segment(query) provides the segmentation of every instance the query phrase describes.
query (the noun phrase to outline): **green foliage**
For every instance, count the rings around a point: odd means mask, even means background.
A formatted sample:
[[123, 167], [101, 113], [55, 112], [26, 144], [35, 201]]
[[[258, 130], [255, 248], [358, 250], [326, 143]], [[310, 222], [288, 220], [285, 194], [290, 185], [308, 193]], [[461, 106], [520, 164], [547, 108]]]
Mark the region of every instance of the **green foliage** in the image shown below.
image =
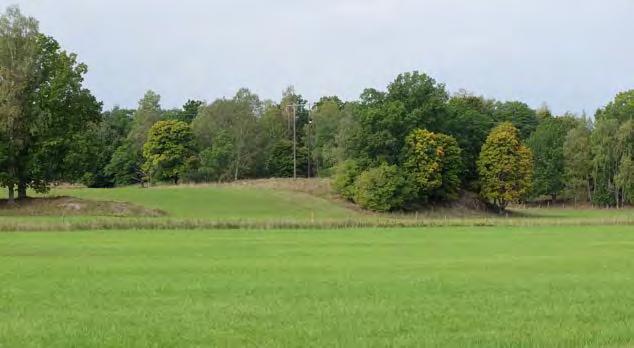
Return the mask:
[[8, 174], [6, 171], [7, 165], [7, 161], [9, 157], [8, 151], [8, 147], [7, 145], [8, 141], [0, 135], [0, 183], [6, 182], [8, 178]]
[[590, 142], [590, 137], [591, 131], [585, 124], [579, 123], [576, 127], [572, 128], [567, 134], [565, 138], [563, 147], [564, 165], [564, 174], [566, 186], [566, 190], [570, 196], [574, 197], [575, 201], [584, 196], [586, 200], [592, 200], [591, 180], [592, 174], [592, 154]]
[[356, 161], [352, 160], [347, 160], [338, 164], [335, 170], [334, 178], [332, 183], [335, 190], [337, 192], [343, 197], [351, 201], [355, 199], [356, 189], [356, 180], [361, 171]]
[[196, 117], [201, 107], [205, 105], [205, 102], [199, 100], [195, 100], [189, 99], [180, 109], [178, 108], [167, 110], [161, 112], [161, 120], [176, 120], [191, 124]]
[[539, 122], [545, 121], [550, 119], [553, 118], [553, 115], [549, 108], [546, 104], [542, 104], [539, 108], [535, 110], [535, 112]]
[[462, 166], [461, 159], [461, 152], [455, 139], [447, 135], [430, 132], [424, 129], [415, 129], [406, 139], [407, 149], [403, 167], [408, 176], [408, 179], [412, 180], [417, 192], [418, 199], [425, 202], [431, 198], [440, 200], [457, 199]]
[[478, 171], [480, 176], [482, 197], [502, 210], [504, 210], [509, 203], [516, 202], [528, 194], [532, 184], [532, 152], [521, 143], [517, 129], [509, 122], [505, 122], [494, 128], [489, 135], [482, 149], [478, 162]]
[[613, 101], [612, 101], [603, 108], [598, 110], [595, 116], [595, 120], [612, 119], [616, 120], [620, 123], [622, 123], [634, 119], [634, 90], [629, 90], [617, 94]]
[[338, 109], [342, 109], [345, 105], [347, 103], [345, 103], [337, 96], [323, 96], [314, 104], [314, 108], [316, 109], [320, 109], [325, 104], [334, 104], [336, 105]]
[[613, 118], [602, 118], [597, 120], [590, 137], [590, 141], [592, 154], [592, 162], [593, 170], [592, 174], [594, 186], [592, 200], [594, 204], [601, 206], [614, 206], [619, 202], [618, 191], [614, 179], [618, 171], [618, 167], [621, 157], [621, 151], [619, 148], [618, 138], [614, 135], [618, 133], [619, 127], [619, 123], [617, 119]]
[[[257, 147], [259, 151], [259, 155], [255, 163], [257, 176], [264, 177], [284, 177], [292, 175], [292, 143], [288, 138], [288, 122], [285, 118], [279, 105], [271, 102], [264, 104], [262, 115], [257, 121], [258, 136], [256, 138]], [[282, 168], [290, 168], [290, 171], [280, 170]], [[280, 175], [281, 171], [286, 174]]]
[[77, 134], [71, 144], [71, 149], [64, 159], [64, 161], [73, 164], [68, 176], [72, 181], [79, 182], [89, 187], [112, 187], [115, 183], [115, 179], [113, 175], [106, 170], [117, 148], [122, 145], [129, 131], [132, 119], [131, 116], [134, 111], [115, 107], [114, 109], [103, 113], [101, 122], [97, 124], [90, 124], [84, 133]]
[[276, 144], [272, 144], [269, 152], [264, 164], [265, 172], [271, 177], [292, 177], [294, 168], [292, 153], [293, 144], [292, 141], [285, 139], [280, 139]]
[[384, 93], [371, 89], [366, 90], [362, 95], [360, 104], [356, 111], [359, 127], [354, 130], [358, 133], [352, 137], [351, 156], [364, 165], [372, 166], [384, 162], [391, 164], [398, 164], [400, 155], [404, 150], [406, 136], [416, 128], [428, 129], [433, 131], [439, 129], [441, 124], [447, 113], [446, 104], [448, 96], [443, 85], [438, 83], [427, 75], [414, 72], [399, 75], [388, 87], [388, 92]]
[[134, 114], [131, 129], [128, 135], [128, 140], [136, 151], [140, 153], [142, 152], [144, 144], [146, 143], [149, 131], [152, 126], [162, 118], [162, 111], [160, 105], [160, 95], [149, 89], [138, 103], [138, 107]]
[[146, 174], [141, 166], [144, 162], [143, 153], [143, 146], [146, 142], [148, 133], [151, 127], [162, 118], [163, 113], [160, 106], [160, 96], [149, 89], [138, 103], [138, 108], [133, 112], [131, 124], [126, 125], [129, 129], [126, 138], [113, 153], [110, 163], [105, 167], [105, 172], [112, 177], [117, 185], [125, 185], [135, 183], [143, 183], [145, 179]]
[[[42, 192], [53, 182], [81, 182], [89, 186], [104, 187], [138, 182], [149, 176], [154, 180], [177, 180], [187, 172], [187, 178], [194, 181], [223, 181], [259, 177], [288, 177], [294, 174], [293, 153], [295, 149], [298, 176], [328, 175], [336, 167], [334, 186], [344, 196], [374, 210], [394, 210], [412, 202], [420, 203], [456, 198], [459, 186], [481, 191], [483, 196], [501, 208], [526, 196], [528, 186], [534, 176], [533, 194], [557, 197], [566, 191], [577, 198], [582, 191], [596, 204], [619, 206], [632, 201], [631, 164], [634, 151], [634, 90], [620, 93], [595, 115], [596, 125], [580, 125], [571, 117], [554, 117], [545, 105], [535, 111], [523, 102], [487, 100], [462, 91], [450, 98], [443, 84], [423, 73], [415, 72], [399, 74], [384, 91], [366, 88], [358, 101], [344, 102], [336, 96], [323, 97], [309, 110], [305, 99], [291, 87], [285, 90], [279, 103], [261, 100], [247, 89], [240, 89], [232, 99], [219, 99], [206, 106], [202, 101], [188, 100], [181, 108], [161, 110], [159, 95], [148, 90], [131, 118], [131, 111], [117, 109], [101, 114], [101, 106], [82, 84], [87, 67], [77, 61], [76, 55], [63, 51], [55, 40], [40, 33], [35, 19], [22, 16], [17, 7], [10, 7], [0, 18], [0, 184], [25, 197], [27, 188]], [[196, 153], [191, 135], [182, 125], [191, 123], [200, 153]], [[533, 176], [526, 174], [532, 152], [534, 161]], [[532, 151], [520, 144], [525, 139]], [[153, 128], [161, 120], [169, 122]]]
[[189, 125], [182, 121], [170, 120], [160, 121], [150, 128], [147, 140], [143, 149], [143, 156], [145, 160], [143, 168], [151, 181], [160, 180], [170, 180], [177, 184], [180, 177], [196, 163], [194, 142], [193, 141], [193, 134]]
[[413, 198], [415, 194], [414, 189], [409, 181], [403, 175], [397, 166], [393, 165], [382, 164], [377, 167], [366, 170], [359, 175], [355, 182], [356, 190], [354, 198], [356, 203], [362, 207], [371, 210], [385, 212], [400, 208]]
[[145, 175], [142, 170], [142, 157], [137, 152], [132, 143], [128, 141], [124, 141], [114, 152], [111, 157], [110, 161], [105, 168], [105, 173], [113, 178], [116, 185], [120, 186], [143, 182]]
[[577, 122], [572, 116], [565, 116], [563, 117], [547, 117], [540, 123], [536, 130], [527, 140], [527, 144], [533, 153], [534, 167], [534, 177], [532, 193], [534, 196], [545, 195], [549, 195], [554, 199], [564, 191], [565, 185], [565, 169], [564, 144], [568, 131], [572, 128], [576, 126]]
[[603, 108], [598, 110], [595, 116], [596, 123], [591, 136], [593, 194], [592, 200], [594, 204], [605, 206], [621, 206], [631, 201], [630, 185], [629, 180], [630, 162], [634, 149], [634, 90], [618, 93], [613, 101]]
[[309, 111], [306, 106], [308, 102], [299, 94], [298, 94], [293, 86], [288, 86], [282, 94], [282, 98], [279, 104], [279, 107], [287, 123], [288, 135], [288, 139], [292, 141], [293, 117], [292, 119], [294, 113], [296, 120], [295, 126], [297, 133], [297, 139], [299, 143], [303, 143], [303, 140], [301, 132], [309, 121]]
[[190, 99], [183, 105], [182, 110], [178, 113], [177, 118], [179, 120], [185, 122], [189, 124], [195, 119], [198, 113], [200, 108], [206, 104], [202, 101], [198, 100], [192, 100]]
[[[437, 82], [428, 75], [415, 72], [399, 74], [395, 80], [388, 87], [388, 92], [385, 97], [389, 101], [402, 103], [405, 110], [406, 116], [405, 121], [413, 128], [424, 128], [432, 130], [440, 130], [443, 119], [446, 115], [446, 103], [448, 99], [448, 95], [445, 89], [445, 85]], [[407, 134], [413, 129], [409, 129], [404, 133]]]
[[311, 112], [311, 119], [312, 123], [308, 124], [305, 131], [306, 135], [306, 142], [311, 146], [311, 158], [315, 167], [319, 169], [325, 169], [332, 168], [337, 162], [339, 158], [338, 154], [337, 137], [340, 125], [340, 121], [344, 118], [343, 104], [337, 100], [327, 100], [322, 99]]
[[496, 122], [493, 118], [493, 114], [494, 102], [483, 98], [474, 96], [464, 91], [462, 91], [449, 99], [448, 106], [450, 116], [445, 119], [442, 127], [444, 133], [452, 135], [457, 140], [461, 150], [462, 160], [464, 167], [464, 172], [461, 176], [464, 185], [473, 188], [474, 184], [477, 180], [477, 169], [476, 162], [483, 144], [491, 129], [495, 126]]
[[535, 110], [531, 109], [527, 104], [516, 101], [512, 101], [510, 102], [499, 102], [495, 103], [495, 107], [493, 113], [493, 118], [498, 122], [511, 122], [519, 131], [520, 139], [525, 140], [536, 130], [539, 120]]
[[234, 180], [252, 175], [254, 171], [258, 143], [257, 136], [257, 118], [261, 112], [262, 104], [257, 96], [246, 89], [240, 89], [231, 100], [223, 99], [217, 100], [211, 104], [200, 108], [198, 115], [192, 123], [192, 127], [198, 144], [203, 148], [213, 147], [215, 137], [222, 137], [222, 143], [229, 142], [233, 153], [228, 157], [232, 160], [227, 168], [232, 174]]
[[195, 177], [189, 177], [189, 179], [193, 179], [193, 181], [230, 181], [233, 177], [233, 172], [231, 168], [234, 153], [233, 144], [229, 135], [223, 131], [219, 131], [214, 138], [212, 146], [204, 150], [200, 154], [200, 166], [195, 171]]
[[9, 188], [10, 193], [16, 185], [19, 199], [25, 197], [28, 188], [41, 192], [46, 191], [52, 181], [72, 180], [77, 169], [75, 161], [65, 161], [71, 152], [76, 138], [94, 123], [99, 123], [101, 105], [83, 85], [83, 77], [87, 70], [86, 65], [78, 62], [75, 54], [64, 52], [54, 39], [38, 32], [38, 25], [35, 19], [22, 16], [17, 7], [10, 7], [0, 18], [0, 79], [2, 83], [0, 87], [0, 135], [7, 141], [5, 166], [0, 171], [1, 184]]
[[615, 183], [622, 191], [622, 199], [623, 203], [634, 204], [634, 161], [630, 155], [623, 157], [621, 161], [619, 166], [619, 170], [615, 178]]

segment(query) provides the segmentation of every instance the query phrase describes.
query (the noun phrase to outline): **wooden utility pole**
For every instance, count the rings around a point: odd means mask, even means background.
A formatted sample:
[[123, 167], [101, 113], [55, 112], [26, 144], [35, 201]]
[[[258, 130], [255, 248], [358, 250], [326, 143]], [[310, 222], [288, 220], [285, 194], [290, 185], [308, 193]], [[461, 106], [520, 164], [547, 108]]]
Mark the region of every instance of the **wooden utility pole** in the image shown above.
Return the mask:
[[293, 122], [293, 173], [293, 178], [296, 179], [297, 177], [297, 167], [296, 146], [296, 104], [293, 104], [292, 106], [293, 114], [292, 112]]
[[293, 178], [296, 179], [297, 177], [297, 168], [296, 147], [296, 141], [297, 143], [296, 134], [296, 109], [298, 105], [299, 104], [289, 104], [289, 105], [286, 106], [287, 111], [289, 107], [292, 108], [292, 112], [293, 138]]

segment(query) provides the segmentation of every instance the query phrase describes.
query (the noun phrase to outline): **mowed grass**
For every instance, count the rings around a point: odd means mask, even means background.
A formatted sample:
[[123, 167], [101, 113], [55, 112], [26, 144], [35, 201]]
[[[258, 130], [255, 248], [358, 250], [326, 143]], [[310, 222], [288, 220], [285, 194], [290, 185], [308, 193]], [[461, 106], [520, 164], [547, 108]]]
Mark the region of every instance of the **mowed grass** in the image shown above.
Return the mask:
[[105, 231], [49, 233], [0, 233], [0, 347], [94, 347], [291, 346], [295, 347], [370, 346], [532, 346], [551, 347], [611, 346], [615, 347], [634, 346], [634, 232], [632, 226], [572, 227], [498, 227], [458, 228], [244, 231]]

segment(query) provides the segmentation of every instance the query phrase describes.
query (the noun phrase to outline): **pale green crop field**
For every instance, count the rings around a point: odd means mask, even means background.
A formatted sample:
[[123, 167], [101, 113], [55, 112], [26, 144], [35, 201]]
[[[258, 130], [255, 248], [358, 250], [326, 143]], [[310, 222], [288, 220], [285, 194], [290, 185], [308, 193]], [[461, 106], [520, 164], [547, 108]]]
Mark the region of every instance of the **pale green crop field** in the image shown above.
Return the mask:
[[0, 233], [0, 347], [172, 347], [217, 346], [299, 347], [316, 346], [409, 346], [622, 347], [634, 345], [634, 230], [629, 226], [563, 227], [456, 227], [387, 229], [232, 231], [115, 231]]

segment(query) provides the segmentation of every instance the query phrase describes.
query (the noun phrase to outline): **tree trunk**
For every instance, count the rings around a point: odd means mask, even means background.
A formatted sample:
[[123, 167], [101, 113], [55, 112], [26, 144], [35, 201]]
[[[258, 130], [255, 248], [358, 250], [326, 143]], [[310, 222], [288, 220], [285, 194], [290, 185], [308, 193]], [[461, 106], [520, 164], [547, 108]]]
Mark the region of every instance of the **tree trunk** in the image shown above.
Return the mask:
[[15, 204], [14, 190], [14, 186], [13, 184], [9, 184], [8, 187], [8, 203], [11, 204]]
[[28, 198], [27, 197], [27, 187], [26, 183], [22, 182], [21, 181], [18, 185], [17, 189], [18, 193], [18, 198], [19, 200]]
[[622, 209], [624, 206], [624, 200], [625, 202], [623, 195], [623, 191], [621, 191], [619, 199], [620, 199], [620, 204]]
[[238, 150], [237, 158], [235, 164], [234, 177], [234, 181], [237, 181], [238, 179], [239, 170], [240, 158], [240, 153]]
[[590, 179], [587, 179], [586, 184], [587, 184], [588, 198], [589, 202], [593, 205], [592, 200], [592, 191], [591, 186]]

